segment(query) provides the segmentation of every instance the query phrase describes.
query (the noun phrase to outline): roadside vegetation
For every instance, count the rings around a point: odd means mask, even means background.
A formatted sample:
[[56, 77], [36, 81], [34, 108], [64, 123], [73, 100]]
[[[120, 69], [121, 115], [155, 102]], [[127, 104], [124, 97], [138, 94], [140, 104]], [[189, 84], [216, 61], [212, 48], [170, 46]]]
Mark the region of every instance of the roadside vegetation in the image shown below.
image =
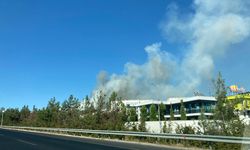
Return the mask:
[[[165, 120], [163, 115], [166, 110], [165, 106], [162, 104], [159, 105], [160, 109], [160, 116], [158, 116], [158, 110], [155, 105], [150, 105], [150, 110], [148, 113], [145, 106], [141, 107], [141, 111], [140, 116], [137, 116], [135, 108], [126, 108], [122, 102], [118, 94], [114, 92], [108, 97], [100, 91], [99, 95], [95, 100], [94, 104], [87, 95], [84, 99], [86, 105], [81, 105], [80, 100], [72, 95], [62, 103], [53, 98], [50, 99], [46, 107], [38, 109], [35, 106], [31, 109], [26, 105], [20, 109], [16, 108], [9, 108], [5, 110], [4, 117], [4, 125], [13, 126], [22, 126], [45, 127], [68, 128], [94, 129], [103, 130], [125, 130], [146, 132], [146, 121], [156, 121], [160, 119]], [[215, 92], [215, 96], [217, 100], [217, 104], [214, 112], [213, 118], [206, 118], [204, 108], [202, 107], [199, 119], [199, 128], [197, 129], [191, 126], [178, 126], [175, 130], [176, 133], [185, 134], [198, 134], [211, 135], [234, 136], [245, 136], [249, 133], [244, 132], [247, 125], [240, 119], [238, 114], [234, 110], [234, 105], [240, 101], [234, 102], [226, 100], [226, 89], [225, 82], [220, 73], [214, 82]], [[166, 144], [180, 144], [186, 146], [194, 146], [202, 148], [221, 149], [241, 149], [241, 144], [228, 144], [216, 142], [183, 141], [181, 140], [164, 139], [152, 138], [140, 138], [124, 136], [94, 135], [87, 135], [92, 136], [110, 138], [115, 138], [129, 140]], [[173, 130], [170, 122], [174, 120], [173, 107], [170, 107], [170, 120], [164, 122], [161, 130], [165, 133], [171, 133]], [[182, 121], [187, 119], [183, 103], [182, 101], [180, 112]], [[139, 121], [139, 125], [135, 124]]]

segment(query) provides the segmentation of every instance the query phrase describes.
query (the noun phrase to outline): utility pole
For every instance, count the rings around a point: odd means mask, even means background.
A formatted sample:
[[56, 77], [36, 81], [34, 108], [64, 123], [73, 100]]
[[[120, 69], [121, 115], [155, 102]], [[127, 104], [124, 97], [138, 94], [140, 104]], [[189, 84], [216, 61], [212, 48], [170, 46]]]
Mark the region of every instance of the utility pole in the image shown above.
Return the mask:
[[3, 120], [4, 110], [2, 110], [2, 114], [1, 121], [1, 128], [3, 124]]

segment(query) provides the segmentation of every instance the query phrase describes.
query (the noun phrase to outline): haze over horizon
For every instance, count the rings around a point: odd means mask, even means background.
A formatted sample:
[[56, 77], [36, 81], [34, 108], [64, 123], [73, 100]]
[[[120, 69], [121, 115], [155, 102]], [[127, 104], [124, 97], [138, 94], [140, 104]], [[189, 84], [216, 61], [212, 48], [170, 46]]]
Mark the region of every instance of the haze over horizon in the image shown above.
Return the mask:
[[115, 90], [124, 98], [158, 98], [162, 99], [172, 96], [187, 96], [192, 95], [194, 90], [198, 90], [203, 93], [208, 94], [210, 81], [220, 70], [228, 85], [236, 84], [250, 90], [249, 72], [250, 40], [250, 19], [249, 2], [241, 0], [230, 2], [226, 0], [219, 1], [213, 0], [207, 1], [199, 0], [182, 2], [171, 0], [167, 1], [161, 0], [157, 1], [133, 1], [119, 2], [111, 0], [107, 2], [81, 1], [60, 1], [60, 3], [49, 1], [6, 1], [0, 1], [0, 57], [1, 70], [0, 75], [0, 107], [21, 107], [25, 105], [41, 107], [46, 106], [47, 102], [51, 97], [55, 97], [61, 102], [71, 94], [81, 99], [88, 95], [93, 94], [93, 90], [102, 90], [109, 93]]

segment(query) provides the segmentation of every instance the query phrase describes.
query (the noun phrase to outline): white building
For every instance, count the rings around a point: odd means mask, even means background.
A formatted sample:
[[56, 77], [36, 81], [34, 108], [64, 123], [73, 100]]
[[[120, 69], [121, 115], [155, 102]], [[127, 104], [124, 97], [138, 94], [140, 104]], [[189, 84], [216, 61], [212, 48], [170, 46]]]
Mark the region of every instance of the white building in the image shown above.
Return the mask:
[[204, 107], [206, 117], [207, 116], [212, 116], [212, 112], [215, 107], [216, 101], [215, 97], [203, 96], [194, 96], [192, 97], [187, 97], [169, 98], [164, 101], [150, 99], [148, 100], [139, 100], [141, 99], [135, 100], [124, 100], [122, 101], [128, 109], [129, 108], [133, 107], [136, 108], [136, 112], [138, 116], [138, 120], [140, 116], [140, 108], [145, 105], [147, 109], [148, 113], [150, 108], [150, 107], [152, 104], [156, 105], [156, 106], [158, 110], [158, 105], [162, 103], [166, 106], [166, 111], [164, 115], [167, 121], [170, 117], [170, 109], [172, 105], [172, 107], [174, 112], [174, 116], [176, 120], [180, 119], [181, 116], [180, 113], [181, 99], [182, 100], [186, 111], [186, 115], [188, 120], [194, 120], [199, 118], [201, 112], [201, 108]]

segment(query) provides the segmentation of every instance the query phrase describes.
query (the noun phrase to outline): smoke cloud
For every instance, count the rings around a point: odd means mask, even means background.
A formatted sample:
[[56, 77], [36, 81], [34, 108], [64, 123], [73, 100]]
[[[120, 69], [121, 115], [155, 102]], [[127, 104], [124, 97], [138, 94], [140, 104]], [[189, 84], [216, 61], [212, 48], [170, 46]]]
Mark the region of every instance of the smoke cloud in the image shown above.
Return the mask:
[[178, 6], [174, 4], [170, 5], [168, 8], [166, 20], [161, 23], [160, 27], [166, 39], [171, 40], [181, 39], [184, 44], [188, 45], [183, 52], [184, 57], [179, 58], [161, 49], [161, 43], [155, 43], [145, 47], [145, 51], [148, 57], [147, 61], [143, 64], [139, 65], [132, 63], [125, 64], [124, 70], [124, 74], [111, 74], [110, 76], [105, 72], [101, 72], [98, 77], [97, 89], [93, 91], [94, 96], [96, 92], [101, 90], [108, 95], [114, 91], [124, 99], [151, 99], [165, 99], [166, 97], [191, 95], [194, 89], [197, 89], [202, 83], [205, 80], [211, 79], [215, 65], [214, 63], [217, 58], [226, 54], [232, 44], [239, 43], [248, 38], [250, 33], [250, 12], [248, 8], [250, 8], [250, 3], [242, 0], [235, 1], [221, 0], [195, 0], [193, 3], [194, 12], [187, 15], [183, 18], [179, 17]]

